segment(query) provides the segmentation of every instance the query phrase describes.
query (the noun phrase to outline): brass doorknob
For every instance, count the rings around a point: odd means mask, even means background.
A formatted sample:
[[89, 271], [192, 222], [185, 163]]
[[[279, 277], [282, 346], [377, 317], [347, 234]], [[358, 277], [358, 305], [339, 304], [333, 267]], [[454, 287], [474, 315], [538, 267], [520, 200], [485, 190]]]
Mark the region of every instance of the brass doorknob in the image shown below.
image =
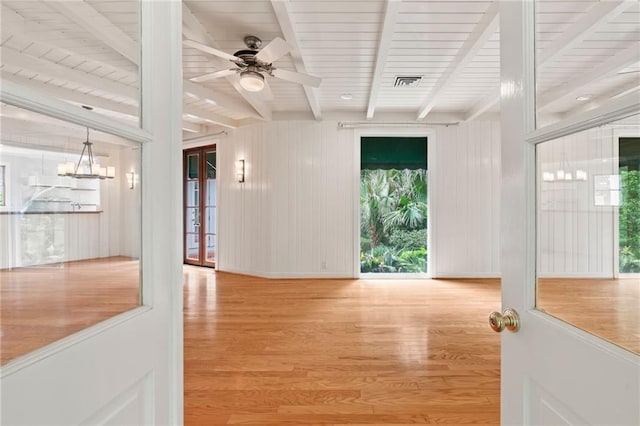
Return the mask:
[[510, 308], [506, 308], [501, 315], [500, 312], [492, 312], [489, 316], [489, 323], [492, 329], [496, 332], [502, 332], [506, 328], [512, 332], [517, 332], [520, 327], [520, 321], [518, 313], [514, 309]]

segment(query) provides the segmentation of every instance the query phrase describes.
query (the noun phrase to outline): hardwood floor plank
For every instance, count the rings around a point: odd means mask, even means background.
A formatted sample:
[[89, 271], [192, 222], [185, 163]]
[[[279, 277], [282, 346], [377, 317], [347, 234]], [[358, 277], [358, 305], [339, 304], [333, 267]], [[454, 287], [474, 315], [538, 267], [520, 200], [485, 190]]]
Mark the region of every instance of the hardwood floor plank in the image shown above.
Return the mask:
[[[228, 415], [227, 424], [274, 425], [390, 424], [499, 424], [499, 337], [488, 328], [486, 315], [500, 304], [499, 283], [495, 280], [444, 281], [432, 280], [269, 280], [221, 273], [185, 267], [185, 420], [187, 425], [212, 424], [215, 415]], [[452, 317], [450, 310], [455, 304], [456, 316]]]

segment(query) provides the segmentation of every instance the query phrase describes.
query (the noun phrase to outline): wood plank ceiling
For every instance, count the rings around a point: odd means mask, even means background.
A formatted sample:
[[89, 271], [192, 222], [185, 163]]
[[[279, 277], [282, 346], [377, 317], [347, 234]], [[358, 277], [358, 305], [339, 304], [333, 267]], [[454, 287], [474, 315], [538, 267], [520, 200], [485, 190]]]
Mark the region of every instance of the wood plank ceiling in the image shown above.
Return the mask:
[[[499, 6], [497, 1], [325, 0], [266, 0], [220, 1], [186, 0], [183, 4], [183, 36], [229, 53], [246, 48], [242, 39], [247, 35], [259, 36], [265, 45], [278, 36], [286, 40], [293, 50], [274, 63], [274, 67], [311, 74], [323, 79], [318, 89], [266, 76], [270, 90], [254, 93], [243, 91], [234, 76], [196, 83], [189, 79], [234, 66], [230, 62], [184, 45], [184, 123], [185, 139], [266, 120], [294, 117], [410, 121], [469, 121], [488, 111], [499, 112]], [[139, 0], [86, 0], [42, 1], [2, 0], [1, 79], [79, 105], [91, 105], [99, 112], [134, 124], [138, 118], [138, 56]], [[637, 0], [597, 1], [537, 0], [538, 111], [551, 117], [561, 117], [627, 93], [638, 92], [640, 84], [640, 4]], [[393, 87], [397, 77], [419, 77], [417, 86]], [[587, 102], [575, 100], [579, 96], [588, 97]]]

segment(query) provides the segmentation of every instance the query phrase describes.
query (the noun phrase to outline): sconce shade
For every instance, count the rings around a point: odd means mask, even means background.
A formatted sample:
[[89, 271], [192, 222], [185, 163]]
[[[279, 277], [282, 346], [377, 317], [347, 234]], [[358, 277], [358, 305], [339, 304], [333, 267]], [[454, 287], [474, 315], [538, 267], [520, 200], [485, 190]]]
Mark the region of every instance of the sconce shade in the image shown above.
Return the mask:
[[242, 183], [245, 182], [245, 160], [238, 160], [236, 163], [236, 175], [238, 182]]
[[135, 184], [135, 172], [131, 171], [133, 172], [126, 173], [127, 182], [129, 186], [129, 189], [133, 189]]

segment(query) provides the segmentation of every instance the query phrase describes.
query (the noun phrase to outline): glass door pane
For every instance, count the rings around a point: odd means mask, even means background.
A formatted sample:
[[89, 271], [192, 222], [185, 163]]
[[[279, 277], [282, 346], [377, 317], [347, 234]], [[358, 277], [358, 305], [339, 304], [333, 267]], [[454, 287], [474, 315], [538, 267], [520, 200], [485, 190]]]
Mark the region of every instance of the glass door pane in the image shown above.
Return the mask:
[[185, 263], [192, 263], [200, 261], [200, 201], [199, 178], [199, 163], [200, 155], [196, 153], [187, 155], [185, 163], [185, 209], [184, 213], [185, 223]]
[[536, 148], [538, 201], [537, 210], [537, 308], [545, 312], [634, 352], [640, 353], [640, 281], [637, 274], [640, 270], [640, 239], [637, 234], [640, 227], [640, 147], [636, 145], [640, 134], [640, 116], [634, 116], [609, 124], [538, 144]]
[[216, 152], [214, 150], [205, 152], [206, 163], [205, 167], [206, 175], [205, 213], [204, 234], [205, 245], [205, 263], [211, 266], [215, 266], [216, 256], [216, 202], [217, 198], [216, 187], [217, 168], [216, 161]]

